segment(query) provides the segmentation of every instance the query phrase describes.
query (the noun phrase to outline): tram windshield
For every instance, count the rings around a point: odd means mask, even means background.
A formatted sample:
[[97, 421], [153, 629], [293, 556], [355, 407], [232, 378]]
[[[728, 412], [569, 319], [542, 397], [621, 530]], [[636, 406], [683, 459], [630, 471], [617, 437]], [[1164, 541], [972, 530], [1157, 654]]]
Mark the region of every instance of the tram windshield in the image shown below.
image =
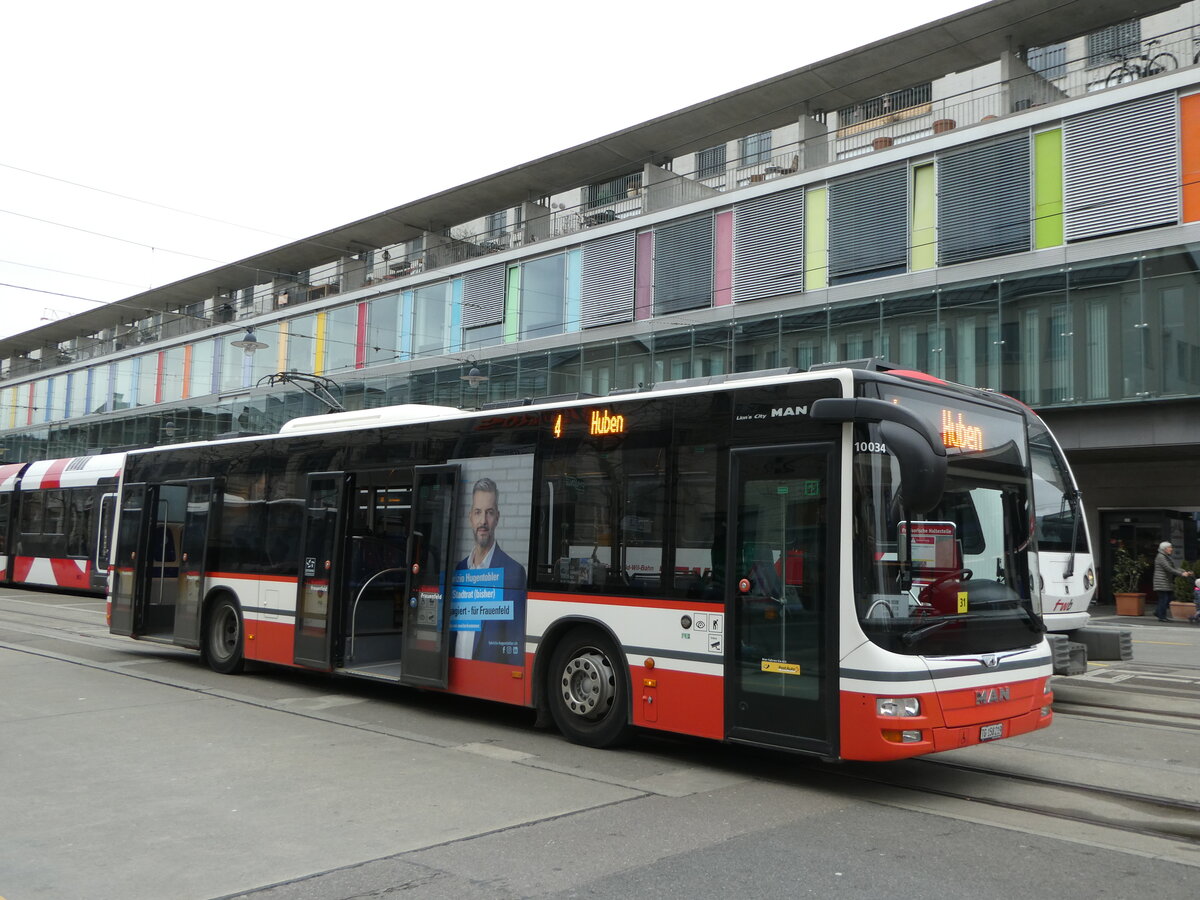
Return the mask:
[[1031, 418], [1028, 425], [1036, 517], [1036, 533], [1039, 552], [1088, 552], [1087, 537], [1083, 526], [1080, 500], [1064, 458], [1046, 427], [1038, 420]]
[[929, 423], [947, 446], [947, 471], [943, 496], [935, 508], [919, 514], [905, 508], [899, 467], [876, 425], [856, 425], [854, 468], [854, 566], [856, 607], [866, 637], [889, 650], [914, 655], [992, 652], [1029, 646], [1031, 636], [1042, 631], [1037, 583], [1031, 526], [1032, 499], [1024, 421], [1019, 414], [931, 394], [888, 387], [881, 398], [907, 408]]

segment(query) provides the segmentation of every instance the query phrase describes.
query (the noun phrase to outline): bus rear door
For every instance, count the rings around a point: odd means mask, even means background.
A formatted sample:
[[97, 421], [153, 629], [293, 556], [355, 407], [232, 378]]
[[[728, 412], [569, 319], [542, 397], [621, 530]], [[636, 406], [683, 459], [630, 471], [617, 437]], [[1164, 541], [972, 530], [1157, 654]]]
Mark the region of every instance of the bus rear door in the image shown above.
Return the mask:
[[830, 444], [806, 444], [732, 451], [731, 458], [731, 527], [727, 605], [728, 630], [727, 731], [730, 740], [837, 755], [837, 733], [836, 624], [836, 547], [837, 504], [832, 502], [835, 481]]

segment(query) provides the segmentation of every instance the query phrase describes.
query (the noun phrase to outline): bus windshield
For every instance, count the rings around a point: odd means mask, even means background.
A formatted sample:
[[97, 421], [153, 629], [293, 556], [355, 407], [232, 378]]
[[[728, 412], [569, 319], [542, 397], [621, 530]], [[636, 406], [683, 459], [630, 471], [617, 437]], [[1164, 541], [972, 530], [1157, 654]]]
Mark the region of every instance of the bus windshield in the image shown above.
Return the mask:
[[1026, 647], [1042, 628], [1036, 585], [1031, 527], [1032, 489], [1028, 475], [1025, 429], [1021, 414], [933, 394], [887, 387], [881, 397], [910, 409], [928, 422], [946, 445], [948, 461], [944, 495], [936, 508], [918, 515], [904, 508], [899, 468], [875, 425], [856, 425], [854, 468], [854, 569], [856, 606], [863, 631], [870, 640], [891, 651], [915, 655], [991, 652]]

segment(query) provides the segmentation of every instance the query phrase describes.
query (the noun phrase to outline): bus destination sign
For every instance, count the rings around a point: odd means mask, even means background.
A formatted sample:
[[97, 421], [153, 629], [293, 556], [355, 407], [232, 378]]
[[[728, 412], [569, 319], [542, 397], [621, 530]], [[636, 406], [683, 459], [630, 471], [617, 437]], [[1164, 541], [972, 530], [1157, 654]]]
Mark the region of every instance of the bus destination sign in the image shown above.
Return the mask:
[[[613, 413], [607, 409], [595, 409], [585, 412], [582, 417], [582, 421], [586, 424], [588, 436], [599, 436], [622, 435], [627, 434], [627, 418], [623, 415]], [[579, 421], [578, 415], [573, 415], [568, 418], [564, 413], [556, 413], [553, 419], [552, 431], [555, 438], [562, 438], [568, 431], [568, 427], [572, 422]]]

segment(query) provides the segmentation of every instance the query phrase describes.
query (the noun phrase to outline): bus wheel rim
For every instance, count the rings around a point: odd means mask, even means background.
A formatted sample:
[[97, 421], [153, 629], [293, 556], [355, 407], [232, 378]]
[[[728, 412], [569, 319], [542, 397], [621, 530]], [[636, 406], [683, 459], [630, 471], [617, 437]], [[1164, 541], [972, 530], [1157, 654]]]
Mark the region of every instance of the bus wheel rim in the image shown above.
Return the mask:
[[575, 715], [587, 719], [601, 718], [611, 707], [615, 698], [615, 681], [609, 661], [600, 653], [594, 650], [587, 650], [572, 658], [566, 665], [561, 679], [562, 697], [566, 709]]

